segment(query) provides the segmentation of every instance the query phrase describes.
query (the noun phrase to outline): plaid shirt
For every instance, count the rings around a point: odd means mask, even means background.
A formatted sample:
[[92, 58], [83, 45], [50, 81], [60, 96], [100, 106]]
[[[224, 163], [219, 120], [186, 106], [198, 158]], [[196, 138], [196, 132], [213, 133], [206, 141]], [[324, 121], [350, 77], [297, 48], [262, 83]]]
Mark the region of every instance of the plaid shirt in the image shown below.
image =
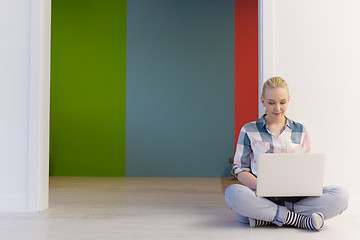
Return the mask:
[[256, 176], [257, 176], [257, 161], [260, 153], [295, 153], [310, 152], [310, 140], [309, 133], [305, 127], [301, 124], [293, 121], [287, 118], [287, 123], [278, 137], [273, 134], [269, 129], [264, 119], [264, 114], [260, 119], [246, 124], [243, 126], [240, 132], [234, 158], [232, 173], [235, 177], [240, 172], [245, 171], [250, 172]]

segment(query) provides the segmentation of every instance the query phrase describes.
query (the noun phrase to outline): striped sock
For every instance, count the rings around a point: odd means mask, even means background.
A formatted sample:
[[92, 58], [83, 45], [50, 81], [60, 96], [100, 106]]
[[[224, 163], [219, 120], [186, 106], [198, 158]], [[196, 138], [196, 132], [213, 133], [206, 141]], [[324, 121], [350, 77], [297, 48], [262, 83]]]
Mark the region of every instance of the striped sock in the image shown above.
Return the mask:
[[250, 226], [251, 227], [253, 228], [256, 227], [268, 226], [273, 225], [272, 223], [264, 220], [260, 220], [249, 218]]
[[320, 212], [314, 213], [310, 216], [305, 216], [294, 212], [288, 211], [287, 217], [285, 223], [285, 225], [289, 225], [294, 226], [300, 228], [316, 231], [317, 231], [321, 230], [324, 226], [324, 218], [322, 214]]

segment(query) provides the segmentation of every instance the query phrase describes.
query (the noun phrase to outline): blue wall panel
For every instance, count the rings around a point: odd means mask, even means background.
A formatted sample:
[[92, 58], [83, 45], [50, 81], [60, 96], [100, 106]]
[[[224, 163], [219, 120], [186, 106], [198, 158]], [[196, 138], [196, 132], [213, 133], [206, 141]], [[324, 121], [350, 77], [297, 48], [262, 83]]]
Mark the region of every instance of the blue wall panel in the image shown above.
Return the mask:
[[209, 177], [228, 176], [230, 164], [226, 161], [233, 154], [234, 124], [234, 0], [128, 0], [127, 13], [127, 70], [126, 105], [126, 176]]

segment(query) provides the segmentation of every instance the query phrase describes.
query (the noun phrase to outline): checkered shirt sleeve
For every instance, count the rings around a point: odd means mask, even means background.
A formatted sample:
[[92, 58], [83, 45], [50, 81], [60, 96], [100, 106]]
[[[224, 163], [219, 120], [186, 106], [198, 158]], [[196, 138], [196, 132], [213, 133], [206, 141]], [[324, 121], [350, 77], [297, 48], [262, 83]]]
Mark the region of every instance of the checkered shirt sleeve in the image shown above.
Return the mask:
[[234, 161], [232, 171], [232, 175], [236, 176], [239, 172], [245, 171], [250, 172], [251, 170], [251, 154], [252, 156], [251, 143], [248, 134], [245, 129], [245, 127], [242, 127], [238, 139], [235, 156], [234, 157]]

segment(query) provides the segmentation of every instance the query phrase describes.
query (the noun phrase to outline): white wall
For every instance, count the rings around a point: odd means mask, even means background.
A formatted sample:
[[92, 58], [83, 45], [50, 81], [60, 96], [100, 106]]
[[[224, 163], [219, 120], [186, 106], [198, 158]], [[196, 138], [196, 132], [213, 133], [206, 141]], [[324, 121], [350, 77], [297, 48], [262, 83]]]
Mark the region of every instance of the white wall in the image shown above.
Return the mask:
[[27, 146], [28, 134], [28, 124], [29, 118], [28, 114], [29, 82], [29, 34], [30, 2], [22, 0], [10, 1], [2, 0], [0, 8], [0, 30], [1, 34], [0, 43], [0, 109], [1, 113], [0, 124], [0, 210], [12, 209], [19, 206], [19, 210], [25, 210], [27, 198], [26, 195], [27, 188], [26, 184], [27, 176], [27, 160], [28, 150]]
[[313, 152], [325, 152], [327, 156], [325, 183], [345, 186], [350, 192], [353, 201], [360, 201], [360, 189], [357, 185], [360, 181], [360, 175], [357, 171], [360, 167], [360, 129], [357, 125], [360, 116], [359, 103], [360, 78], [359, 74], [360, 58], [360, 1], [354, 0], [262, 0], [263, 12], [261, 21], [269, 21], [273, 24], [262, 31], [262, 42], [273, 42], [263, 46], [263, 55], [268, 56], [261, 59], [265, 70], [260, 82], [272, 76], [280, 76], [287, 80], [290, 88], [291, 102], [288, 111], [288, 116], [297, 121], [304, 123], [310, 131], [312, 140]]
[[47, 193], [44, 199], [44, 194], [49, 175], [41, 167], [46, 166], [48, 159], [46, 142], [48, 138], [48, 125], [49, 67], [50, 60], [49, 56], [50, 32], [50, 0], [0, 0], [0, 96], [0, 109], [1, 113], [0, 122], [0, 211], [12, 212], [17, 211], [37, 211], [47, 207]]

